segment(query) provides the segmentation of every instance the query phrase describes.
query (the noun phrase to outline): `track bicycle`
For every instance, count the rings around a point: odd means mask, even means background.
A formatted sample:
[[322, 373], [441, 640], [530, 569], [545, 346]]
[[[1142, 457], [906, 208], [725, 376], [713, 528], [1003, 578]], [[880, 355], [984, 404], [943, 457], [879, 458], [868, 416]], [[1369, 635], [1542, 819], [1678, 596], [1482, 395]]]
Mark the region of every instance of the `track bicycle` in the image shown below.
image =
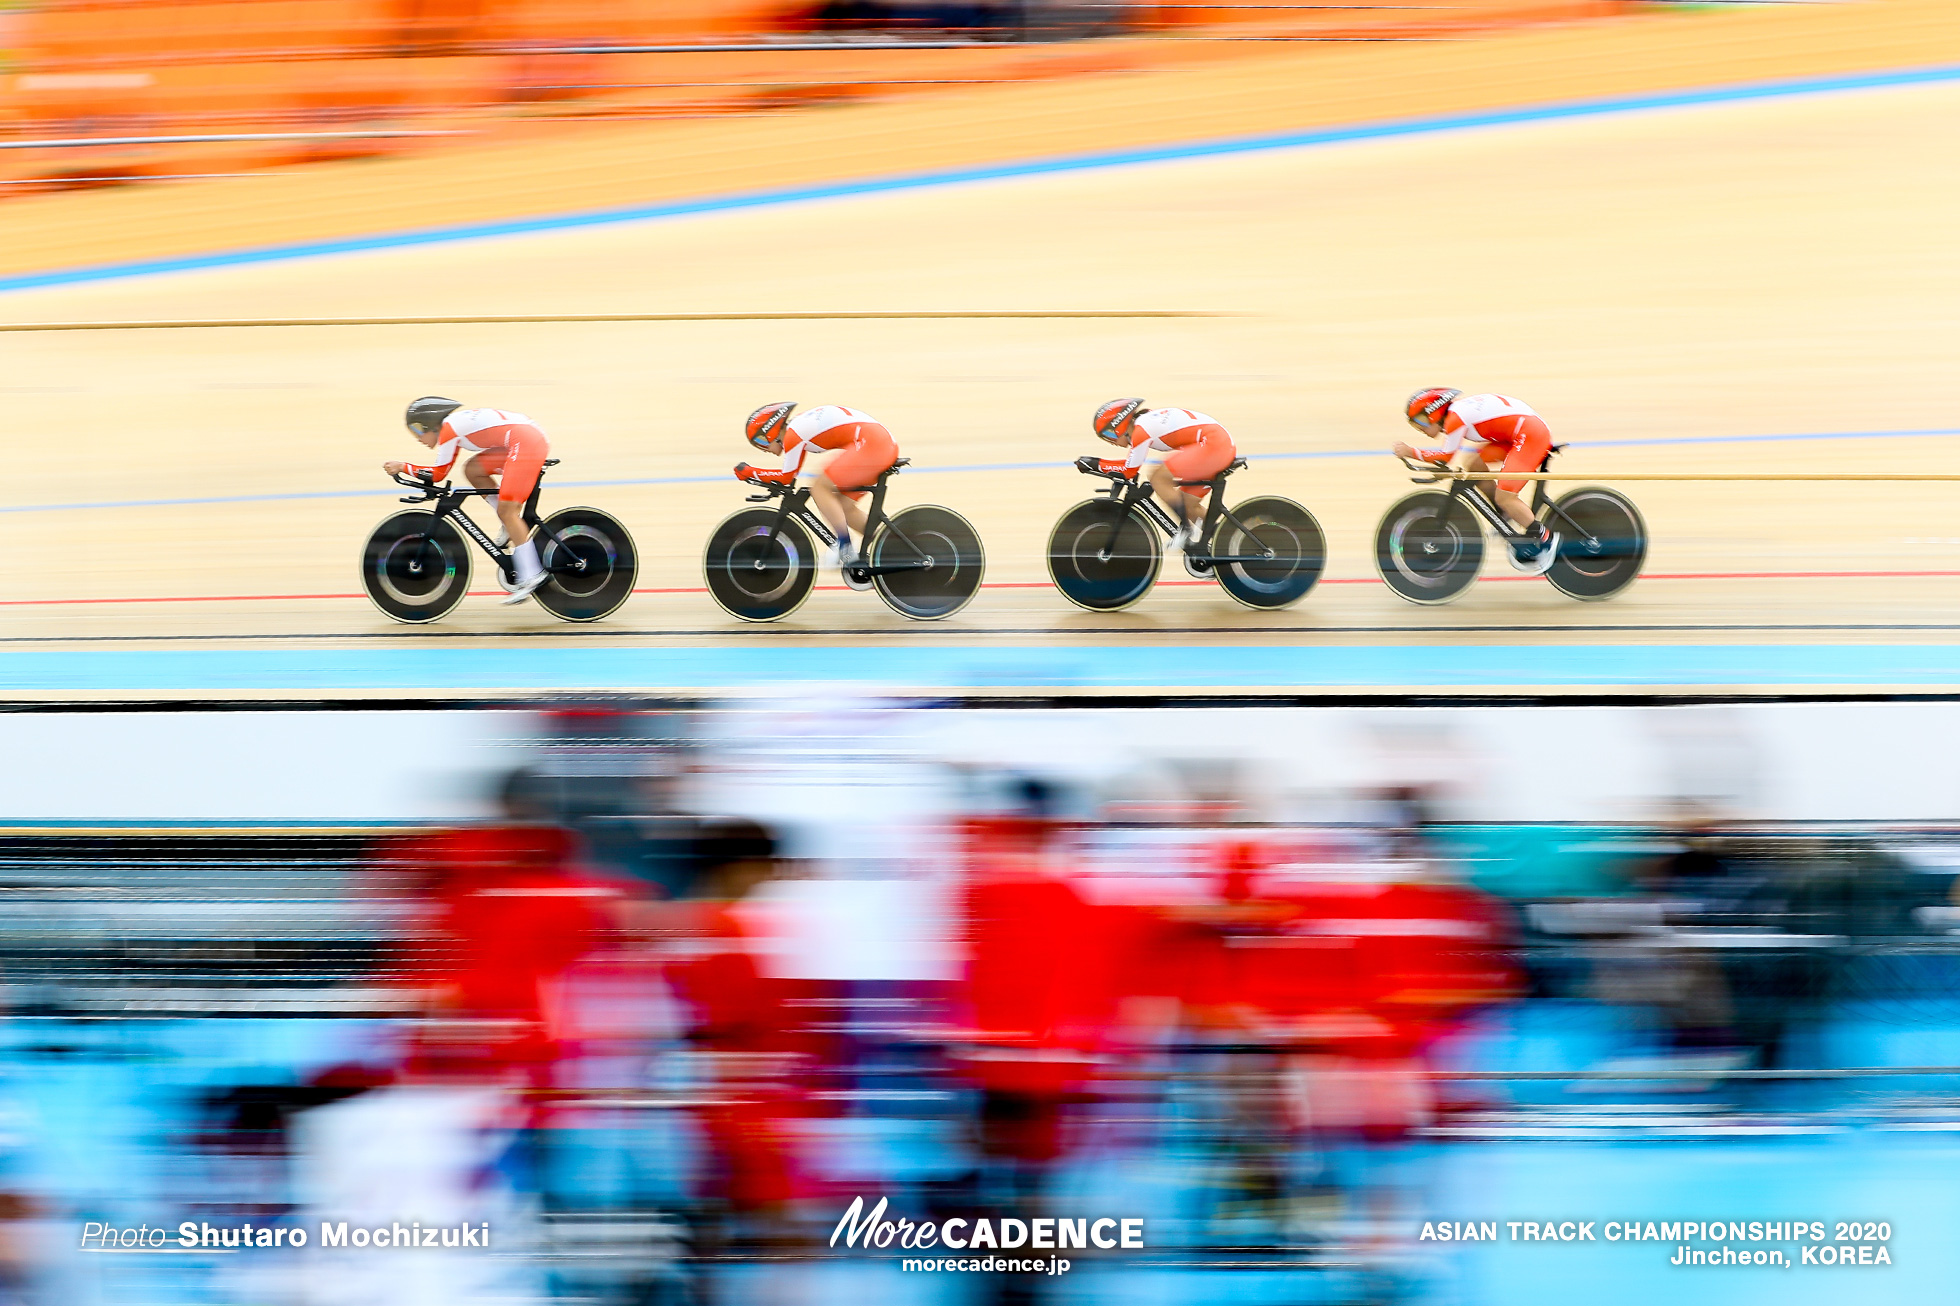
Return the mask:
[[[837, 538], [810, 503], [810, 488], [749, 479], [744, 482], [762, 492], [748, 496], [749, 503], [775, 505], [739, 510], [714, 530], [704, 551], [704, 571], [710, 595], [731, 615], [752, 623], [777, 620], [797, 610], [814, 589], [818, 568], [817, 547], [834, 547]], [[942, 620], [963, 608], [980, 588], [985, 566], [983, 547], [973, 527], [955, 511], [935, 505], [914, 505], [887, 517], [883, 504], [889, 478], [911, 461], [900, 457], [869, 486], [846, 488], [845, 493], [869, 492], [871, 496], [859, 559], [845, 573], [855, 584], [868, 584], [893, 611], [916, 620]]]
[[[1162, 562], [1162, 538], [1174, 536], [1178, 527], [1145, 478], [1103, 469], [1098, 458], [1087, 454], [1074, 464], [1078, 471], [1108, 479], [1107, 491], [1067, 509], [1052, 532], [1048, 553], [1049, 572], [1056, 586], [1069, 601], [1092, 611], [1117, 611], [1138, 602], [1156, 581]], [[1188, 544], [1183, 552], [1186, 571], [1198, 579], [1214, 579], [1231, 598], [1250, 608], [1277, 609], [1298, 601], [1312, 589], [1325, 566], [1325, 536], [1311, 512], [1292, 500], [1271, 496], [1249, 499], [1230, 509], [1224, 503], [1224, 483], [1232, 473], [1247, 466], [1245, 458], [1237, 458], [1212, 479], [1176, 482], [1181, 487], [1209, 486], [1201, 544]]]
[[[1484, 540], [1479, 518], [1508, 548], [1525, 538], [1496, 505], [1490, 479], [1471, 480], [1437, 464], [1401, 459], [1406, 468], [1427, 474], [1410, 479], [1420, 484], [1451, 480], [1448, 491], [1419, 491], [1395, 503], [1384, 516], [1376, 533], [1375, 561], [1385, 583], [1401, 597], [1420, 604], [1441, 604], [1456, 598], [1477, 578], [1483, 558]], [[1625, 496], [1605, 487], [1583, 486], [1552, 500], [1542, 479], [1529, 502], [1533, 515], [1561, 537], [1557, 555], [1545, 576], [1553, 586], [1571, 597], [1590, 601], [1611, 598], [1634, 581], [1644, 562], [1648, 537], [1642, 516]], [[1563, 445], [1553, 445], [1536, 470], [1544, 472]]]
[[[420, 493], [401, 498], [401, 503], [435, 503], [433, 509], [400, 511], [380, 522], [365, 544], [361, 565], [362, 581], [371, 600], [389, 617], [405, 623], [426, 623], [446, 616], [468, 591], [472, 566], [465, 535], [491, 558], [499, 585], [508, 593], [517, 583], [513, 550], [495, 543], [462, 508], [470, 498], [497, 496], [499, 489], [453, 488], [448, 481], [437, 486], [429, 475], [394, 474], [395, 482]], [[541, 564], [550, 578], [531, 595], [540, 606], [563, 621], [593, 622], [611, 614], [630, 596], [637, 576], [637, 553], [630, 534], [616, 518], [590, 507], [567, 507], [540, 521], [537, 509], [544, 473], [541, 469], [538, 483], [524, 505], [523, 519], [531, 528]], [[544, 470], [560, 460], [546, 459]]]

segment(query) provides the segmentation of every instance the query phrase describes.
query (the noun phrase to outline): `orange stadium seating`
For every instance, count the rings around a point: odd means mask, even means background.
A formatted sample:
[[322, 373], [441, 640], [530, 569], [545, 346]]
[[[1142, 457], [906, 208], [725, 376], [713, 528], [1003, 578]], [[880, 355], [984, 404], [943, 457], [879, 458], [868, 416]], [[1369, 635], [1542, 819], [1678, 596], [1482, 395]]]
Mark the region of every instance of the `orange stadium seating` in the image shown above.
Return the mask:
[[1208, 28], [1245, 36], [1254, 34], [1331, 39], [1415, 39], [1528, 24], [1609, 16], [1634, 7], [1626, 0], [1467, 0], [1453, 4], [1288, 4], [1282, 3], [1165, 3], [1146, 6], [1137, 18], [1142, 27], [1171, 32]]
[[[196, 175], [407, 148], [402, 131], [465, 127], [475, 133], [509, 128], [513, 119], [641, 117], [740, 112], [874, 94], [921, 94], [948, 87], [1239, 57], [1266, 41], [1211, 38], [1418, 39], [1539, 22], [1581, 19], [1624, 11], [1631, 0], [1459, 0], [1447, 5], [1138, 2], [1129, 12], [1129, 37], [936, 48], [887, 42], [867, 50], [862, 39], [785, 50], [785, 37], [815, 36], [816, 0], [27, 0], [24, 8], [0, 11], [0, 37], [18, 74], [0, 77], [0, 131], [18, 141], [113, 137], [146, 139], [118, 146], [18, 148], [0, 152], [0, 195], [84, 180]], [[156, 137], [309, 134], [312, 140], [166, 142]], [[323, 138], [321, 132], [365, 132], [369, 139]]]

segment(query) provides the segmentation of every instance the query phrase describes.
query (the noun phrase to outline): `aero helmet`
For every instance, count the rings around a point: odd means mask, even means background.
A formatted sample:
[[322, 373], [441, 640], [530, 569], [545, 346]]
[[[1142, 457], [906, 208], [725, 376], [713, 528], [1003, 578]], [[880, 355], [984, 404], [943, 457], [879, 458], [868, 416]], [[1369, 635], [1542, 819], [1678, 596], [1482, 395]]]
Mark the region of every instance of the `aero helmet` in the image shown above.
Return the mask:
[[427, 396], [413, 401], [406, 410], [405, 421], [411, 431], [426, 434], [432, 434], [438, 432], [449, 415], [463, 407], [458, 401], [438, 396]]
[[1411, 396], [1405, 408], [1405, 416], [1411, 425], [1421, 429], [1420, 423], [1424, 421], [1439, 425], [1454, 400], [1461, 395], [1461, 390], [1434, 387], [1421, 390]]
[[1122, 445], [1129, 442], [1132, 427], [1137, 416], [1144, 411], [1144, 401], [1139, 398], [1125, 398], [1110, 401], [1100, 406], [1095, 412], [1092, 423], [1096, 435], [1109, 443]]
[[796, 404], [792, 402], [780, 402], [765, 405], [749, 415], [745, 423], [745, 433], [748, 440], [755, 448], [764, 452], [774, 452], [776, 443]]

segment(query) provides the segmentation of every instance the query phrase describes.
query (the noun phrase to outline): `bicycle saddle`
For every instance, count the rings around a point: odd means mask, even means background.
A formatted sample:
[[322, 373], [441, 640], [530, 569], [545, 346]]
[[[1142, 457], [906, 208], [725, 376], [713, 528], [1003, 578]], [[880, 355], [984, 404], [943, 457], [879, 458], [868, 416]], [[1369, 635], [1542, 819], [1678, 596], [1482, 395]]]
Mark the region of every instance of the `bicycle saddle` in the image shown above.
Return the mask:
[[869, 492], [878, 489], [888, 477], [903, 467], [909, 465], [909, 458], [897, 458], [891, 466], [879, 474], [874, 484], [849, 487], [840, 487], [840, 492], [847, 493]]
[[1175, 482], [1179, 487], [1206, 486], [1212, 486], [1220, 482], [1234, 472], [1246, 466], [1246, 460], [1242, 457], [1238, 457], [1226, 468], [1213, 477], [1194, 480], [1179, 480]]

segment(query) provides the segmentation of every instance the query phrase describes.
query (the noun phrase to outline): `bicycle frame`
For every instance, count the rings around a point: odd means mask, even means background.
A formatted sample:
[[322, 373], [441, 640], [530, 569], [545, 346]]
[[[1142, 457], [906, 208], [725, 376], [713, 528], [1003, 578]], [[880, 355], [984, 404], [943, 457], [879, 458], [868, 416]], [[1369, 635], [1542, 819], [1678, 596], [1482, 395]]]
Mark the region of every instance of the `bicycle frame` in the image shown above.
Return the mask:
[[[1465, 502], [1499, 537], [1508, 541], [1522, 540], [1523, 535], [1497, 506], [1492, 492], [1483, 487], [1496, 484], [1489, 481], [1476, 481], [1451, 477], [1452, 481], [1448, 494], [1452, 499]], [[1546, 481], [1533, 482], [1535, 488], [1529, 506], [1534, 518], [1540, 518], [1550, 507], [1548, 521], [1554, 518], [1563, 523], [1573, 540], [1593, 544], [1598, 542], [1550, 499]], [[1417, 483], [1434, 483], [1451, 475], [1446, 469], [1438, 469], [1425, 478], [1411, 478]], [[1553, 455], [1565, 446], [1556, 445], [1541, 461], [1537, 469], [1541, 473], [1547, 471]], [[1417, 465], [1405, 459], [1404, 464], [1414, 469]]]
[[[1156, 500], [1153, 486], [1141, 476], [1133, 479], [1121, 473], [1081, 467], [1085, 473], [1104, 476], [1111, 482], [1107, 492], [1111, 500], [1151, 521], [1167, 538], [1175, 535], [1178, 525], [1164, 506]], [[1180, 488], [1206, 486], [1210, 487], [1202, 538], [1207, 541], [1216, 538], [1215, 531], [1220, 520], [1230, 520], [1246, 538], [1254, 538], [1243, 522], [1225, 506], [1223, 492], [1225, 481], [1233, 472], [1246, 466], [1245, 458], [1236, 458], [1227, 468], [1208, 480], [1176, 482]], [[1271, 561], [1275, 554], [1269, 550], [1258, 554], [1230, 555], [1205, 554], [1205, 560], [1212, 563], [1257, 562]], [[1102, 548], [1105, 554], [1113, 549], [1124, 518], [1118, 515]]]
[[[402, 503], [437, 502], [432, 514], [437, 519], [452, 518], [502, 570], [507, 578], [514, 579], [514, 554], [512, 550], [500, 547], [461, 509], [464, 502], [477, 497], [490, 498], [501, 493], [497, 487], [454, 489], [447, 480], [440, 485], [398, 474], [393, 478], [400, 484], [423, 491], [419, 496], [402, 496]], [[541, 469], [538, 482], [525, 502], [522, 518], [535, 534], [540, 533], [564, 556], [572, 559], [571, 569], [582, 569], [585, 563], [564, 546], [563, 540], [544, 525], [537, 512], [544, 474]], [[558, 459], [547, 459], [543, 465], [546, 469], [556, 464]], [[431, 546], [426, 538], [420, 548], [425, 551]]]
[[[872, 496], [863, 533], [867, 545], [881, 527], [888, 528], [919, 557], [921, 561], [874, 566], [862, 561], [853, 568], [871, 577], [902, 572], [928, 569], [932, 564], [924, 559], [924, 551], [894, 525], [883, 509], [888, 478], [909, 463], [909, 459], [900, 459], [879, 475], [873, 486], [852, 487], [852, 491], [868, 491]], [[790, 487], [760, 482], [761, 493], [748, 496], [747, 501], [757, 504], [780, 498], [780, 509], [765, 541], [773, 544], [784, 523], [794, 517], [826, 546], [835, 546], [837, 537], [810, 504], [811, 490], [806, 486]]]

